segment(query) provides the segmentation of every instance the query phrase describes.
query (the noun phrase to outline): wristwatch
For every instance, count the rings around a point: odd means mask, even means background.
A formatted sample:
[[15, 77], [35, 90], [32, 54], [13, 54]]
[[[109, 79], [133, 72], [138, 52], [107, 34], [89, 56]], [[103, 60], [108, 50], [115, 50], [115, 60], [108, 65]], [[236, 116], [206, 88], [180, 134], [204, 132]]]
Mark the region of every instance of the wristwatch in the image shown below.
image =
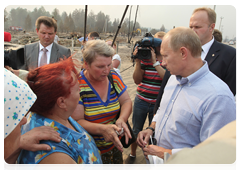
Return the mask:
[[154, 133], [155, 130], [153, 128], [149, 126], [150, 127], [145, 128], [147, 129], [151, 129]]
[[153, 64], [153, 67], [155, 67], [159, 65], [161, 64], [159, 63], [161, 62], [157, 61]]

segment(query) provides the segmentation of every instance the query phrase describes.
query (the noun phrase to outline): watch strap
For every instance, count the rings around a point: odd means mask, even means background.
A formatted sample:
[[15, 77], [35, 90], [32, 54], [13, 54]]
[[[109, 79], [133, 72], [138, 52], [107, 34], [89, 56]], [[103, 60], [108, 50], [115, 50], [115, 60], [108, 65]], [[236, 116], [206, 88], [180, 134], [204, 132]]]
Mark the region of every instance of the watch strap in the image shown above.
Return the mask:
[[149, 129], [153, 131], [154, 133], [155, 130], [151, 127], [150, 126], [145, 129]]
[[159, 65], [161, 64], [159, 63], [161, 62], [157, 61], [153, 64], [153, 67], [155, 67]]

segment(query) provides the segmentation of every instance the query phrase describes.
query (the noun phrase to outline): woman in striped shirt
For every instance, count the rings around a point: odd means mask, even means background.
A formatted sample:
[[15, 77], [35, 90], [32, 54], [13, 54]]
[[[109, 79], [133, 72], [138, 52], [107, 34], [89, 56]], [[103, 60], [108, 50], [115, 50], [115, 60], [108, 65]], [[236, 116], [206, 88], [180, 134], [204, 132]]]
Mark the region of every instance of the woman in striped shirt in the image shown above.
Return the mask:
[[[127, 87], [119, 76], [115, 71], [111, 70], [112, 58], [115, 52], [113, 48], [109, 46], [102, 40], [93, 40], [88, 42], [87, 42], [84, 48], [83, 55], [85, 67], [80, 73], [78, 80], [80, 84], [80, 96], [79, 103], [73, 117], [78, 123], [92, 135], [101, 153], [103, 163], [123, 163], [122, 155], [123, 147], [119, 139], [121, 136], [126, 135], [126, 144], [131, 136], [126, 123], [132, 111], [132, 103], [127, 91], [126, 92]], [[114, 88], [108, 77], [110, 72], [113, 79]], [[116, 121], [116, 117], [119, 111], [121, 111], [118, 119]], [[123, 131], [119, 138], [117, 133], [121, 133], [122, 129]]]

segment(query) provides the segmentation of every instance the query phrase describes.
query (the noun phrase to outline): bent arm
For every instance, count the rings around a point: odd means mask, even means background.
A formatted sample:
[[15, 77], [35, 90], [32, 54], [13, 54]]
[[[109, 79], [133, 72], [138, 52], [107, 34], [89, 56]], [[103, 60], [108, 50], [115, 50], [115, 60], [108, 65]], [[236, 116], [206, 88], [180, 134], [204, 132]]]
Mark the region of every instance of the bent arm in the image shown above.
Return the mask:
[[5, 159], [6, 162], [10, 164], [11, 164], [15, 163], [22, 149], [26, 150], [31, 151], [47, 150], [51, 150], [51, 148], [49, 145], [45, 144], [40, 144], [40, 141], [43, 140], [50, 140], [56, 142], [60, 142], [61, 140], [60, 134], [57, 132], [51, 127], [42, 126], [40, 127], [36, 127], [24, 134], [20, 137], [20, 144], [18, 149], [14, 151], [14, 152], [12, 155]]
[[125, 123], [126, 121], [127, 123], [127, 121], [132, 111], [132, 102], [127, 91], [126, 91], [119, 97], [119, 101], [121, 108], [121, 112], [119, 118], [123, 119]]
[[116, 132], [117, 131], [121, 131], [121, 128], [118, 127], [114, 124], [105, 124], [95, 123], [85, 120], [84, 115], [84, 106], [80, 104], [78, 104], [77, 107], [71, 117], [77, 121], [88, 133], [96, 135], [102, 135], [104, 138], [106, 142], [113, 142], [116, 147], [122, 152], [123, 151], [122, 149], [123, 147], [120, 141]]

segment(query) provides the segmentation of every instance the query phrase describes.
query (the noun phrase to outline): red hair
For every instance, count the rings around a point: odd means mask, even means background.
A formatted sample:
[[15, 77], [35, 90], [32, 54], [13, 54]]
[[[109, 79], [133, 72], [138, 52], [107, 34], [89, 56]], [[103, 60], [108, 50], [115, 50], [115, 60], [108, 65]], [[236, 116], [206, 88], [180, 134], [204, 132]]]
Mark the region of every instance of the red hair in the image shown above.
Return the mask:
[[27, 78], [27, 82], [33, 91], [37, 96], [37, 99], [31, 108], [30, 111], [35, 112], [39, 114], [46, 112], [52, 109], [56, 102], [59, 97], [67, 97], [70, 93], [70, 88], [76, 83], [77, 79], [76, 78], [75, 82], [72, 76], [72, 71], [77, 77], [77, 72], [75, 68], [75, 66], [71, 57], [67, 58], [67, 59], [60, 61], [56, 63], [48, 64], [41, 67], [39, 67], [34, 70], [30, 71]]

